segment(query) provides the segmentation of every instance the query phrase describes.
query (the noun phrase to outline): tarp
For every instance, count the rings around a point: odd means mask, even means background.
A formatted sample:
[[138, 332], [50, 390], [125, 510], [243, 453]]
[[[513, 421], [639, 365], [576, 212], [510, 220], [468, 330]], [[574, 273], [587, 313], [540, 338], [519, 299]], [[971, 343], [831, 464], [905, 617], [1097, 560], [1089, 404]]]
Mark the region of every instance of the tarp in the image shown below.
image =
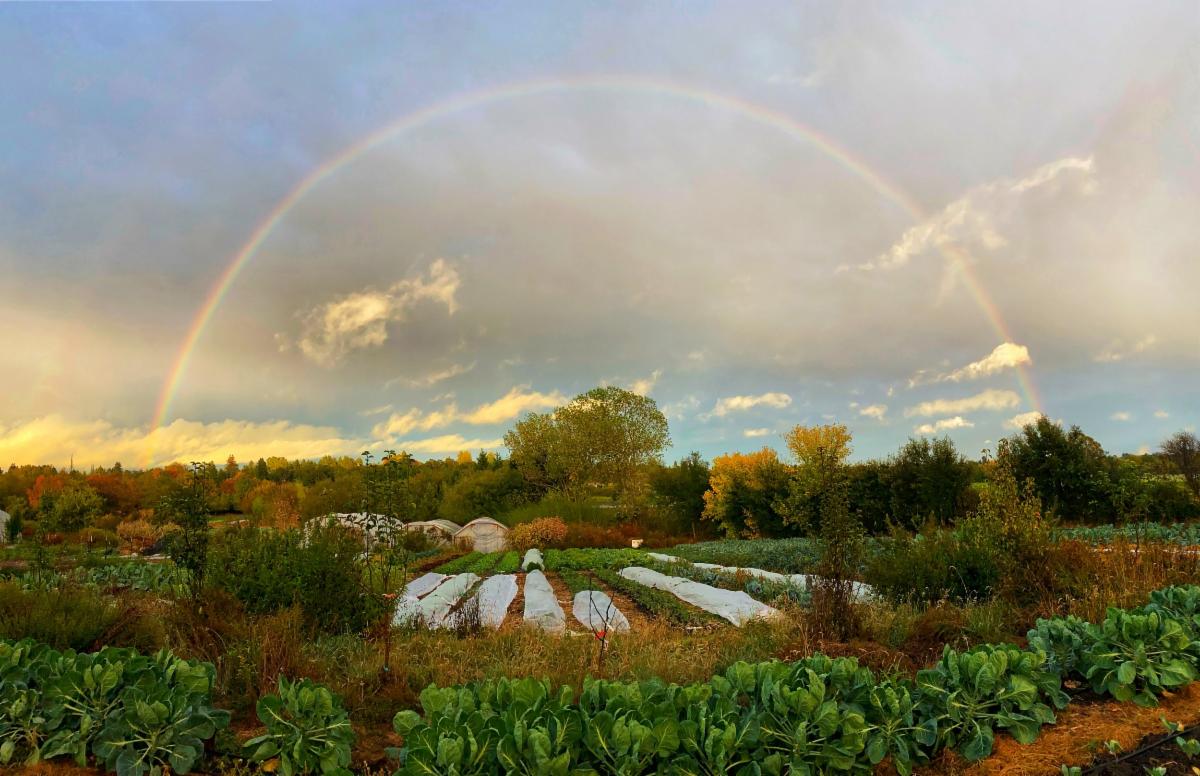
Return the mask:
[[508, 609], [518, 592], [518, 585], [516, 576], [512, 574], [502, 574], [488, 577], [481, 584], [476, 594], [478, 602], [480, 624], [497, 630], [502, 625]]
[[474, 584], [479, 581], [479, 577], [473, 573], [464, 573], [449, 577], [433, 591], [419, 600], [416, 613], [429, 627], [438, 628], [448, 626], [447, 617], [451, 609]]
[[[822, 578], [818, 576], [806, 574], [785, 574], [749, 567], [732, 567], [715, 564], [697, 562], [692, 565], [698, 568], [736, 575], [740, 573], [770, 582], [791, 585], [800, 589], [807, 590]], [[869, 598], [875, 595], [873, 588], [865, 583], [852, 582], [852, 595], [857, 598]]]
[[629, 567], [619, 572], [622, 577], [646, 586], [670, 592], [685, 602], [725, 619], [739, 627], [753, 619], [762, 619], [778, 615], [778, 611], [752, 598], [746, 592], [726, 590], [679, 577], [668, 576], [644, 567]]
[[540, 550], [536, 548], [531, 548], [525, 554], [522, 563], [522, 570], [528, 571], [532, 568], [544, 568], [544, 563], [542, 554]]
[[566, 626], [565, 614], [560, 606], [548, 581], [539, 569], [526, 574], [524, 597], [524, 622], [528, 625], [536, 625], [544, 630], [558, 632], [565, 630]]
[[679, 557], [653, 552], [646, 552], [647, 556], [656, 561], [669, 563], [682, 561]]
[[630, 628], [628, 620], [619, 610], [606, 593], [598, 590], [584, 590], [576, 594], [573, 601], [573, 614], [576, 619], [591, 631], [612, 633], [617, 632], [628, 632]]

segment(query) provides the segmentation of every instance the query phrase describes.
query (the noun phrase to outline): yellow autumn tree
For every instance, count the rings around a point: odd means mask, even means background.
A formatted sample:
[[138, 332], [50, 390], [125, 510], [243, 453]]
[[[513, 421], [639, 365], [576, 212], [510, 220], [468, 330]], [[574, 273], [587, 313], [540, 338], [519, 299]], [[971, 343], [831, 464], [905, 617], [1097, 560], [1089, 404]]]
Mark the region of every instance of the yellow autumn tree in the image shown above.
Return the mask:
[[784, 525], [778, 505], [787, 495], [789, 475], [788, 468], [778, 457], [774, 450], [765, 447], [760, 451], [746, 454], [734, 453], [715, 457], [711, 469], [709, 490], [704, 494], [704, 507], [702, 519], [718, 523], [729, 537], [775, 536], [783, 532]]
[[844, 483], [846, 475], [846, 464], [851, 452], [852, 435], [842, 423], [814, 426], [795, 425], [784, 437], [787, 446], [797, 463], [784, 518], [784, 523], [810, 527], [817, 523], [824, 504]]

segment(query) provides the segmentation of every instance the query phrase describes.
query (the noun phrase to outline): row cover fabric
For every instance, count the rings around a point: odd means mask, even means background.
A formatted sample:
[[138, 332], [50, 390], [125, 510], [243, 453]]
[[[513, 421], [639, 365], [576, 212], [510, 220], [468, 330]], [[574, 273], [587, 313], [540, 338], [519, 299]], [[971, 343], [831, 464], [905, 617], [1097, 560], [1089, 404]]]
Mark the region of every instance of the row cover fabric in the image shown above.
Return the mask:
[[501, 574], [487, 577], [480, 586], [476, 594], [478, 604], [480, 623], [485, 626], [495, 629], [499, 629], [505, 618], [508, 609], [518, 592], [518, 585], [516, 576], [512, 574]]
[[524, 596], [524, 622], [528, 625], [534, 625], [548, 631], [560, 632], [566, 629], [565, 615], [555, 596], [552, 588], [541, 570], [536, 570], [526, 574]]
[[409, 598], [418, 599], [430, 593], [446, 579], [446, 575], [435, 572], [429, 572], [409, 582], [404, 591], [405, 598]]
[[[786, 574], [748, 567], [732, 567], [715, 564], [697, 562], [693, 565], [698, 568], [711, 570], [734, 575], [741, 573], [756, 578], [772, 582], [791, 585], [806, 590], [820, 582], [821, 577], [817, 575], [803, 574]], [[874, 596], [874, 589], [869, 585], [855, 581], [852, 584], [852, 595], [857, 598], [866, 598]]]
[[544, 563], [542, 554], [540, 550], [536, 548], [531, 548], [525, 553], [521, 567], [523, 571], [528, 571], [532, 568], [544, 568]]
[[705, 611], [723, 618], [739, 628], [750, 620], [770, 618], [779, 615], [777, 610], [752, 598], [746, 592], [726, 590], [679, 577], [669, 576], [647, 568], [634, 566], [619, 571], [622, 577], [646, 586], [670, 592], [682, 600]]
[[572, 609], [574, 617], [588, 629], [596, 633], [628, 632], [630, 628], [628, 620], [605, 592], [597, 590], [584, 590], [575, 595]]
[[425, 622], [431, 627], [436, 628], [448, 627], [452, 624], [448, 619], [451, 610], [458, 602], [479, 580], [479, 576], [473, 573], [464, 573], [450, 577], [420, 601], [420, 613]]

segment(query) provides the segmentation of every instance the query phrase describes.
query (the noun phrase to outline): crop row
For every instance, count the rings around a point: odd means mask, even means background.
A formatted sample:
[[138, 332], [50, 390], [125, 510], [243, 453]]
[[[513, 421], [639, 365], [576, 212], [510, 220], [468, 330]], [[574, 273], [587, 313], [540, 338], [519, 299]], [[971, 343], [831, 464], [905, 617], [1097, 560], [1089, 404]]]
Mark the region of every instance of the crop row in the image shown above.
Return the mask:
[[783, 598], [795, 603], [806, 605], [811, 602], [811, 596], [806, 588], [796, 585], [763, 579], [744, 573], [733, 573], [711, 569], [697, 567], [688, 562], [674, 562], [650, 561], [644, 565], [665, 574], [685, 578], [715, 587], [729, 590], [742, 591], [759, 601], [768, 602]]
[[74, 585], [104, 589], [125, 589], [148, 592], [180, 593], [187, 582], [187, 572], [173, 563], [152, 563], [141, 561], [133, 561], [90, 567], [78, 567], [64, 573], [56, 571], [28, 571], [15, 575], [11, 578], [25, 590], [57, 588], [66, 585]]
[[560, 550], [550, 549], [545, 552], [546, 570], [559, 571], [565, 569], [581, 570], [604, 569], [619, 569], [636, 565], [644, 565], [647, 559], [644, 551], [627, 548], [617, 549], [587, 548], [573, 548]]
[[1073, 527], [1059, 529], [1055, 534], [1060, 538], [1081, 541], [1095, 545], [1105, 545], [1120, 541], [1146, 541], [1172, 543], [1187, 546], [1200, 545], [1200, 524], [1168, 524], [1144, 522], [1118, 526], [1110, 525]]
[[435, 571], [444, 574], [455, 574], [462, 573], [486, 556], [486, 554], [473, 551], [452, 559], [436, 567]]
[[676, 625], [687, 627], [696, 627], [718, 623], [716, 617], [683, 602], [669, 592], [648, 587], [623, 577], [611, 569], [605, 568], [591, 569], [591, 574], [603, 584], [633, 600], [639, 607], [651, 615], [661, 617]]
[[1132, 612], [1114, 609], [1096, 626], [1074, 619], [1040, 620], [1029, 635], [1030, 650], [1008, 645], [984, 645], [962, 652], [946, 647], [938, 664], [918, 672], [916, 679], [876, 676], [852, 658], [831, 659], [820, 654], [795, 663], [736, 664], [707, 682], [678, 687], [655, 680], [633, 683], [587, 680], [577, 701], [571, 688], [552, 689], [547, 681], [499, 679], [459, 688], [427, 688], [420, 697], [424, 715], [409, 710], [396, 714], [393, 727], [405, 738], [399, 774], [567, 773], [573, 772], [701, 774], [728, 773], [868, 773], [888, 757], [903, 775], [944, 748], [953, 748], [972, 761], [990, 755], [997, 731], [1006, 731], [1021, 743], [1030, 743], [1069, 701], [1061, 686], [1065, 677], [1086, 680], [1097, 694], [1151, 706], [1164, 691], [1194, 681], [1200, 657], [1200, 586], [1156, 591], [1148, 605]]

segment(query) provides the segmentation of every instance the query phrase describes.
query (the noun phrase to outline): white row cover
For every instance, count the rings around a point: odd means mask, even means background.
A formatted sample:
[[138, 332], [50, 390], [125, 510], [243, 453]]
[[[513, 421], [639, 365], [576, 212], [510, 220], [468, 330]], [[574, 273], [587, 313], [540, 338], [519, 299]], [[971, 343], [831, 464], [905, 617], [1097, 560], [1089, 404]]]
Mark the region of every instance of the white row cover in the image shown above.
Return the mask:
[[532, 568], [544, 568], [544, 563], [542, 554], [540, 550], [536, 548], [531, 548], [525, 554], [522, 563], [521, 570], [528, 571]]
[[554, 594], [553, 590], [541, 570], [535, 570], [526, 574], [524, 596], [524, 622], [528, 625], [534, 625], [548, 631], [560, 632], [566, 629], [565, 615]]
[[446, 579], [446, 575], [435, 572], [429, 572], [409, 582], [404, 591], [404, 596], [407, 598], [418, 599], [430, 593]]
[[505, 618], [508, 609], [518, 592], [518, 585], [516, 576], [512, 574], [492, 575], [483, 581], [475, 595], [478, 602], [480, 621], [482, 625], [495, 629], [499, 629]]
[[451, 609], [480, 578], [472, 572], [447, 577], [437, 587], [420, 599], [403, 598], [397, 608], [393, 623], [397, 625], [409, 624], [415, 620], [420, 620], [430, 627], [436, 628], [448, 626], [446, 619]]
[[644, 567], [629, 567], [619, 572], [622, 577], [646, 586], [667, 591], [689, 604], [725, 619], [739, 627], [753, 619], [762, 619], [777, 616], [779, 611], [752, 598], [743, 591], [726, 590], [679, 577], [668, 576]]
[[630, 631], [630, 624], [605, 592], [596, 590], [585, 590], [576, 594], [573, 601], [573, 614], [576, 619], [591, 631], [612, 633]]
[[646, 552], [647, 556], [656, 561], [670, 563], [683, 561], [679, 557], [653, 552]]
[[[691, 564], [697, 568], [705, 569], [735, 575], [739, 573], [774, 583], [787, 584], [806, 590], [818, 582], [821, 578], [816, 575], [802, 574], [786, 574], [748, 567], [732, 567], [709, 563], [696, 562]], [[874, 591], [872, 587], [860, 582], [852, 582], [853, 595], [857, 598], [869, 598], [874, 596]], [[689, 561], [673, 556], [657, 553], [646, 553], [652, 559], [667, 563], [689, 563]]]

